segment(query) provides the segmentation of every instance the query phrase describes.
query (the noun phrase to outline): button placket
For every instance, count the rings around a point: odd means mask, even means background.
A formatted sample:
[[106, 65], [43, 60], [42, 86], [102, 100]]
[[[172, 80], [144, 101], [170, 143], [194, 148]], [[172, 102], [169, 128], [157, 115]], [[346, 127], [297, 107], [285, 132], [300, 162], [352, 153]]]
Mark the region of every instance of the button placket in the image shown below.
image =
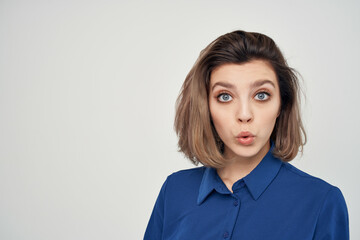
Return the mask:
[[234, 229], [238, 216], [240, 209], [240, 200], [234, 193], [228, 195], [229, 199], [227, 200], [230, 202], [228, 202], [230, 209], [229, 207], [228, 213], [226, 219], [224, 223], [224, 226], [222, 234], [222, 239], [231, 239], [232, 237], [232, 233]]

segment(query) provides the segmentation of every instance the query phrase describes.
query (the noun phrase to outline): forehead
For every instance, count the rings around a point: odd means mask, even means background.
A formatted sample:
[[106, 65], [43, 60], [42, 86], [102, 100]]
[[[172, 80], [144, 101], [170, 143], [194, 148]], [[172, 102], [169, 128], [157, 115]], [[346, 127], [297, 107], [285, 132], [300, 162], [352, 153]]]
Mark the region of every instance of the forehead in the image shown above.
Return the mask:
[[233, 82], [231, 83], [240, 84], [253, 83], [254, 81], [261, 80], [269, 80], [276, 84], [277, 82], [276, 74], [271, 65], [267, 61], [261, 60], [255, 60], [240, 64], [233, 63], [225, 64], [219, 66], [213, 70], [210, 76], [210, 84], [211, 86], [220, 81]]

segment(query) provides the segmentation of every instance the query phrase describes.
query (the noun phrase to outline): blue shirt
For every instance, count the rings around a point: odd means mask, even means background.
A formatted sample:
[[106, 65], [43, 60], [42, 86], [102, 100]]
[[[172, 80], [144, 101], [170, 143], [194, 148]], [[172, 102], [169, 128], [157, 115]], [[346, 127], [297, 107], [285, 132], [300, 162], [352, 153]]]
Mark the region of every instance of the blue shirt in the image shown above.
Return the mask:
[[272, 147], [268, 153], [251, 173], [234, 183], [232, 188], [233, 192], [229, 191], [214, 168], [200, 167], [179, 171], [168, 176], [160, 191], [153, 210], [144, 236], [144, 240], [163, 240], [167, 239], [176, 240], [227, 240], [231, 239], [254, 240], [326, 240], [344, 240], [349, 239], [349, 223], [346, 203], [340, 189], [318, 178], [312, 176], [298, 169], [289, 163], [282, 161], [271, 154]]

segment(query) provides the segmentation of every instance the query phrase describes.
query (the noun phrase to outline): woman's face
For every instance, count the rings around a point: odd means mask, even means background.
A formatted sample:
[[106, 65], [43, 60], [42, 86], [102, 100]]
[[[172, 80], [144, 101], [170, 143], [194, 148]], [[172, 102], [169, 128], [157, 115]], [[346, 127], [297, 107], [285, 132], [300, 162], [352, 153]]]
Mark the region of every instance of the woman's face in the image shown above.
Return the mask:
[[270, 147], [270, 136], [274, 128], [275, 123], [280, 111], [281, 102], [280, 97], [280, 92], [275, 72], [267, 61], [260, 60], [253, 60], [253, 61], [241, 64], [225, 64], [218, 67], [213, 70], [210, 77], [209, 106], [211, 115], [216, 131], [225, 145], [224, 154], [226, 158], [247, 159], [252, 159], [258, 157], [263, 157], [268, 151]]

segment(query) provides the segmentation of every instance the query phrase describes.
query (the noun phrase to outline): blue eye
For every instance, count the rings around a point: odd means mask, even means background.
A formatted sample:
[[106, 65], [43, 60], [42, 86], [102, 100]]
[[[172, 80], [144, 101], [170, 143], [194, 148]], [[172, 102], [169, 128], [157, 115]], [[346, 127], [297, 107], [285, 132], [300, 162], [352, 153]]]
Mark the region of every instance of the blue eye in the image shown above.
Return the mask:
[[259, 92], [261, 93], [257, 93], [255, 97], [256, 100], [264, 101], [268, 99], [270, 95], [269, 93], [263, 92]]
[[220, 102], [227, 102], [231, 100], [232, 100], [232, 98], [229, 94], [225, 93], [221, 93], [223, 94], [218, 95], [218, 97], [217, 97]]

